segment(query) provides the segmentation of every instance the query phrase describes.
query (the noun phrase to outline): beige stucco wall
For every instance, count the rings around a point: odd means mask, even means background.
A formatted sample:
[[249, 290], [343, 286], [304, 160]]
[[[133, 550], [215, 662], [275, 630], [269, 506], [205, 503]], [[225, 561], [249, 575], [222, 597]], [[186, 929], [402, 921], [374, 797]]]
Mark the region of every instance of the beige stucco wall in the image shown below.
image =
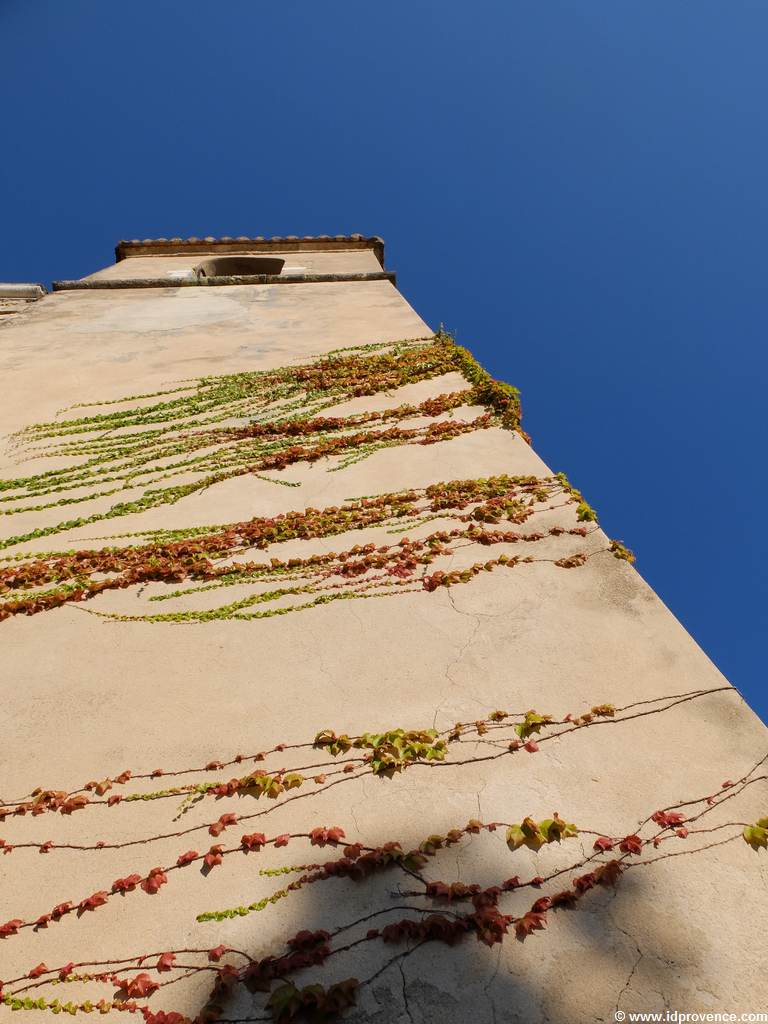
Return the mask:
[[[379, 272], [383, 269], [372, 249], [356, 249], [328, 251], [307, 251], [266, 253], [250, 252], [244, 245], [241, 250], [242, 255], [274, 255], [286, 261], [281, 273], [285, 275], [294, 274], [328, 274]], [[192, 255], [175, 254], [171, 255], [131, 256], [87, 276], [84, 280], [123, 280], [131, 278], [147, 278], [164, 277], [191, 271], [206, 257], [200, 254]], [[230, 256], [237, 253], [227, 252], [220, 255]]]
[[[306, 613], [253, 622], [218, 621], [186, 626], [101, 620], [72, 607], [0, 622], [3, 759], [0, 795], [7, 800], [39, 786], [72, 787], [113, 769], [197, 762], [278, 742], [302, 742], [326, 726], [352, 734], [400, 725], [413, 728], [480, 717], [497, 707], [575, 714], [600, 701], [621, 705], [724, 684], [720, 674], [633, 568], [602, 552], [577, 571], [556, 571], [542, 564], [486, 575], [461, 588], [329, 605]], [[552, 916], [547, 931], [488, 950], [472, 940], [457, 950], [429, 945], [382, 976], [348, 1019], [360, 1022], [571, 1022], [613, 1019], [614, 1010], [768, 1010], [765, 970], [768, 858], [739, 842], [629, 872], [614, 892], [600, 890], [577, 910]], [[177, 378], [285, 365], [344, 345], [427, 335], [430, 329], [387, 281], [343, 284], [65, 292], [48, 296], [18, 322], [0, 325], [0, 432], [6, 434], [79, 401], [152, 391]], [[561, 815], [606, 833], [626, 831], [659, 807], [717, 790], [723, 780], [741, 777], [768, 748], [766, 730], [736, 693], [718, 693], [653, 717], [575, 734], [531, 755], [465, 769], [412, 770], [388, 782], [370, 778], [314, 797], [310, 819], [301, 801], [274, 810], [264, 826], [269, 834], [334, 823], [368, 844], [399, 837], [405, 846], [474, 818], [511, 821]], [[0, 978], [34, 965], [220, 942], [263, 955], [297, 929], [341, 924], [402, 882], [389, 876], [369, 887], [335, 881], [311, 888], [257, 915], [219, 924], [195, 924], [195, 913], [257, 899], [278, 887], [246, 858], [203, 877], [182, 871], [156, 898], [137, 893], [83, 917], [0, 941]], [[324, 464], [290, 467], [291, 490], [244, 476], [167, 507], [121, 519], [114, 532], [232, 521], [445, 480], [504, 473], [544, 475], [550, 471], [518, 435], [496, 428], [428, 447], [389, 448], [339, 473]], [[175, 839], [101, 855], [20, 850], [0, 859], [0, 919], [35, 917], [60, 900], [80, 899], [121, 875], [172, 862], [184, 846]], [[128, 838], [171, 828], [173, 801], [7, 821], [0, 830], [7, 842]], [[574, 855], [565, 849], [509, 853], [499, 833], [448, 852], [432, 877], [485, 880], [546, 870]], [[149, 276], [199, 263], [198, 257], [130, 257], [95, 276]], [[711, 824], [754, 819], [768, 812], [764, 782], [712, 813]], [[452, 389], [456, 382], [438, 380], [347, 404], [340, 411], [383, 407]], [[295, 254], [307, 269], [369, 269], [372, 252]], [[25, 551], [70, 547], [112, 531], [92, 526], [22, 546]], [[56, 509], [0, 519], [0, 537], [59, 521]], [[173, 986], [155, 1005], [195, 1013], [201, 987]], [[46, 460], [18, 467], [16, 449], [8, 443], [0, 464], [1, 476], [44, 470]], [[268, 853], [259, 864], [299, 863], [312, 856], [298, 848]], [[131, 613], [135, 594], [105, 596], [100, 607]], [[365, 962], [331, 969], [332, 980], [367, 972]], [[527, 889], [508, 904], [521, 913], [536, 895]], [[210, 820], [210, 804], [189, 811], [191, 824]], [[333, 538], [295, 549], [340, 550]], [[595, 533], [587, 543], [600, 548], [606, 539]]]

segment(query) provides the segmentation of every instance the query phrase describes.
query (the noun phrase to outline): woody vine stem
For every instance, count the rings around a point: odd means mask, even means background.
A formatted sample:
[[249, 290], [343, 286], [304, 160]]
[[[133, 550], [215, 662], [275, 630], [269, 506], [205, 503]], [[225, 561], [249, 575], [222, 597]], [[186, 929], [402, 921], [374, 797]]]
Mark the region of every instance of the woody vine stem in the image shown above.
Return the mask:
[[[237, 1019], [287, 1021], [299, 1016], [328, 1019], [354, 1004], [360, 989], [428, 942], [453, 947], [473, 937], [489, 947], [502, 942], [510, 931], [521, 941], [548, 926], [550, 913], [573, 909], [597, 886], [616, 886], [626, 872], [682, 855], [693, 855], [741, 839], [757, 851], [768, 846], [768, 818], [706, 823], [708, 813], [766, 781], [767, 754], [739, 778], [723, 782], [716, 790], [652, 811], [624, 835], [610, 835], [599, 827], [578, 825], [555, 813], [545, 820], [528, 817], [519, 822], [472, 820], [443, 834], [428, 835], [414, 849], [405, 849], [396, 839], [374, 846], [348, 841], [342, 826], [316, 825], [304, 831], [270, 836], [263, 832], [244, 832], [233, 846], [215, 842], [206, 852], [187, 849], [172, 864], [136, 871], [81, 899], [64, 900], [32, 921], [14, 917], [0, 926], [0, 937], [7, 942], [24, 929], [45, 930], [68, 916], [80, 918], [135, 892], [156, 896], [169, 882], [169, 875], [198, 866], [204, 876], [230, 859], [296, 843], [342, 850], [331, 860], [262, 868], [259, 875], [294, 879], [260, 900], [236, 907], [199, 912], [197, 922], [217, 921], [261, 912], [306, 886], [334, 880], [359, 885], [382, 873], [405, 875], [412, 885], [392, 893], [389, 901], [332, 930], [305, 930], [286, 938], [285, 948], [259, 959], [223, 945], [146, 952], [113, 960], [101, 957], [50, 966], [41, 961], [5, 983], [2, 998], [11, 1009], [58, 1012], [139, 1012], [148, 1024], [181, 1024], [189, 1019], [172, 1010], [155, 1010], [142, 1001], [172, 983], [201, 975], [212, 975], [211, 995], [196, 1021], [220, 1020], [237, 988], [266, 993], [265, 1013]], [[302, 794], [293, 792], [311, 781], [315, 787], [306, 796], [371, 775], [385, 781], [415, 768], [459, 770], [475, 763], [540, 754], [545, 743], [581, 732], [665, 713], [679, 704], [733, 691], [724, 687], [676, 694], [620, 707], [605, 703], [558, 718], [531, 710], [519, 714], [499, 709], [474, 722], [459, 722], [441, 733], [428, 729], [349, 736], [325, 729], [307, 744], [277, 744], [266, 750], [230, 756], [198, 766], [159, 768], [144, 772], [128, 769], [69, 791], [38, 787], [28, 797], [2, 802], [2, 818], [74, 813], [167, 799], [182, 800], [177, 812], [183, 814], [190, 800], [271, 800], [263, 810], [241, 814], [229, 810], [210, 822], [159, 835], [85, 845], [56, 841], [0, 843], [7, 855], [33, 849], [45, 854], [151, 845], [154, 841], [206, 831], [215, 839], [244, 822], [263, 817]], [[425, 873], [438, 863], [441, 852], [473, 836], [501, 831], [512, 854], [523, 846], [537, 853], [543, 846], [587, 838], [592, 849], [551, 872], [526, 879], [514, 874], [491, 885], [428, 878]], [[368, 943], [381, 950], [381, 964], [367, 977], [298, 987], [292, 978], [304, 969], [334, 967], [346, 954]], [[181, 778], [201, 773], [216, 775], [248, 761], [261, 762], [304, 750], [321, 752], [333, 760], [267, 770], [258, 767], [228, 781], [210, 777], [201, 782], [183, 782], [165, 790], [129, 789], [164, 775]], [[77, 1001], [33, 994], [35, 989], [75, 983], [116, 989], [113, 997]], [[505, 912], [504, 902], [513, 893], [530, 888], [541, 892], [523, 913]], [[310, 778], [302, 772], [323, 770]]]

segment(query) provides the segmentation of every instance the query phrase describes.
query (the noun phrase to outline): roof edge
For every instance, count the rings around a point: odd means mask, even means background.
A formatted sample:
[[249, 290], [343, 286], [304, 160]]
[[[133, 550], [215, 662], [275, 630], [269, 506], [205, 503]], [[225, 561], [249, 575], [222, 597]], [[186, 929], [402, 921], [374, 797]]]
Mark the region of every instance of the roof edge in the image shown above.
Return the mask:
[[172, 238], [120, 240], [115, 247], [115, 257], [116, 263], [130, 256], [156, 255], [184, 255], [198, 253], [231, 253], [317, 251], [348, 249], [372, 249], [383, 268], [384, 262], [384, 241], [381, 237], [354, 234], [346, 236], [306, 236], [240, 237]]

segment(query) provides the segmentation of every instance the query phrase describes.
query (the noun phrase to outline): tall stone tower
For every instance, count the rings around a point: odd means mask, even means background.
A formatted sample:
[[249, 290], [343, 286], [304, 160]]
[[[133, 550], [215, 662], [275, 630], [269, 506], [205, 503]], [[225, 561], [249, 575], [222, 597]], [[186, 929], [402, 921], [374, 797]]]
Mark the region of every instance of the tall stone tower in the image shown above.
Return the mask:
[[585, 497], [538, 458], [522, 428], [517, 391], [491, 378], [467, 351], [426, 325], [397, 291], [378, 238], [353, 237], [121, 241], [114, 265], [39, 298], [34, 289], [9, 289], [0, 332], [1, 423], [0, 622], [3, 686], [0, 959], [4, 1006], [32, 1012], [134, 1012], [151, 1024], [179, 1024], [181, 1019], [389, 1022], [603, 1022], [633, 1011], [766, 1011], [767, 731], [636, 572], [626, 547], [606, 537]]

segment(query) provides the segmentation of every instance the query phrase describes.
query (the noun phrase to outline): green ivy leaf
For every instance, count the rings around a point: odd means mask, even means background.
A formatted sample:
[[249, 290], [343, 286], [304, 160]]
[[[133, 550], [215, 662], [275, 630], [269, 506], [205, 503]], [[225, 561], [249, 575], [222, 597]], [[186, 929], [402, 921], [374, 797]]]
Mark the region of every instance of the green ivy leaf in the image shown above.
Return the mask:
[[302, 1005], [301, 994], [294, 984], [286, 983], [276, 988], [271, 994], [266, 1005], [275, 1020], [281, 1022], [292, 1020]]
[[745, 827], [743, 831], [743, 838], [756, 852], [761, 848], [768, 848], [768, 819], [759, 820], [765, 824], [759, 823]]
[[538, 733], [542, 727], [552, 721], [551, 715], [541, 715], [533, 710], [530, 710], [525, 713], [524, 721], [515, 726], [515, 730], [520, 738], [524, 740], [534, 733]]

